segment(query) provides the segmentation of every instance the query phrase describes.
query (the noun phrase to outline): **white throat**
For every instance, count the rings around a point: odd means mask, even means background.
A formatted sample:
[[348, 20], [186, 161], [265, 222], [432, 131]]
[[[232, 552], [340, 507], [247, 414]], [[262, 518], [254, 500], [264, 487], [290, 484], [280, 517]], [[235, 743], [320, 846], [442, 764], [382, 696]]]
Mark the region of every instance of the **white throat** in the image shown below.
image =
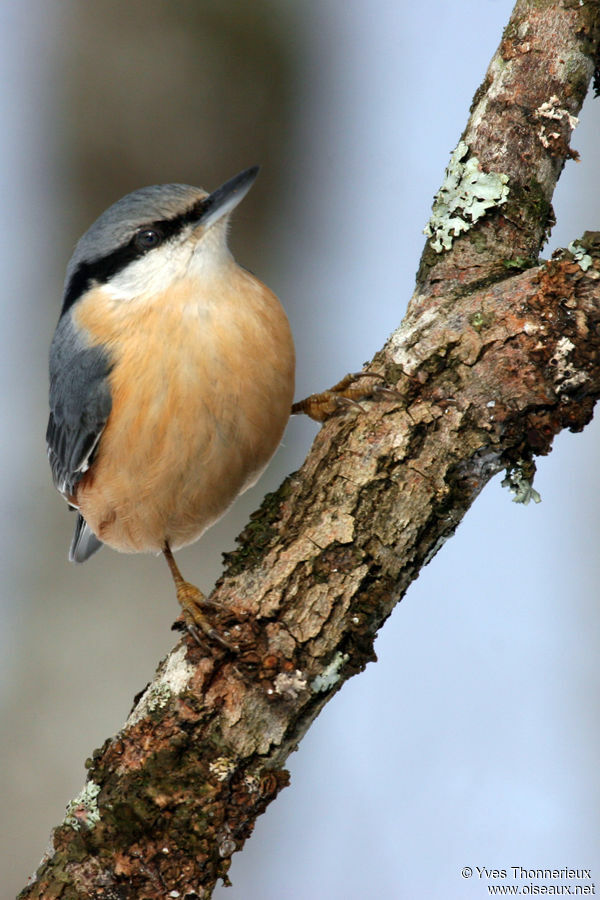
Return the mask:
[[222, 219], [199, 236], [195, 235], [191, 226], [174, 240], [170, 240], [131, 263], [113, 277], [104, 287], [106, 291], [112, 299], [125, 302], [161, 294], [176, 282], [189, 276], [206, 281], [217, 278], [232, 258], [226, 242], [226, 222]]

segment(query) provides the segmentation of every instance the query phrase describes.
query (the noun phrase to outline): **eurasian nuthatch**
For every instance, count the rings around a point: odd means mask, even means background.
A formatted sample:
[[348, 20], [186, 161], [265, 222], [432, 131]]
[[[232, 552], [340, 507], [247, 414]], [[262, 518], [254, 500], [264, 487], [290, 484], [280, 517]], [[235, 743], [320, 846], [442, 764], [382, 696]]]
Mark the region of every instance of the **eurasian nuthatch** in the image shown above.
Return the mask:
[[233, 260], [226, 241], [228, 217], [253, 184], [258, 171], [256, 166], [241, 173], [210, 194], [196, 187], [178, 184], [150, 186], [128, 194], [104, 212], [78, 242], [67, 269], [62, 310], [50, 351], [50, 414], [47, 431], [47, 447], [55, 485], [78, 515], [69, 558], [82, 563], [104, 543], [121, 552], [163, 552], [169, 564], [187, 625], [193, 633], [207, 629], [201, 592], [183, 579], [170, 552], [197, 540], [226, 510], [237, 496], [254, 484], [278, 446], [291, 410], [294, 387], [294, 347], [287, 318], [275, 294]]

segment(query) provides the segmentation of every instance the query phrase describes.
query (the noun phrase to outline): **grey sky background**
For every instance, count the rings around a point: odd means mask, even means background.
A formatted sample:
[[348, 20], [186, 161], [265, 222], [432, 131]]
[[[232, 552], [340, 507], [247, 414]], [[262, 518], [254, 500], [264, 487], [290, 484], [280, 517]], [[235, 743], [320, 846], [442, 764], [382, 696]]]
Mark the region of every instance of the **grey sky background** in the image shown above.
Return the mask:
[[[123, 6], [106, 0], [93, 5], [25, 0], [0, 5], [0, 112], [3, 126], [0, 222], [2, 271], [0, 465], [0, 555], [2, 570], [0, 610], [0, 898], [14, 896], [42, 855], [49, 833], [85, 780], [84, 759], [124, 722], [131, 702], [175, 640], [169, 630], [177, 609], [165, 565], [152, 557], [123, 557], [105, 549], [82, 568], [66, 563], [72, 518], [52, 488], [44, 450], [48, 346], [58, 313], [64, 267], [79, 233], [119, 194], [152, 181], [186, 180], [211, 189], [248, 164], [263, 163], [262, 175], [234, 217], [231, 237], [238, 257], [277, 292], [288, 311], [298, 347], [297, 397], [327, 386], [370, 357], [400, 320], [412, 289], [432, 199], [513, 5], [505, 0], [428, 0], [418, 6], [383, 0], [257, 3], [249, 19], [238, 3], [207, 4], [230, 13], [230, 25], [200, 22], [198, 46], [183, 41], [189, 4], [173, 2], [173, 26], [153, 35], [148, 19], [165, 8], [156, 0]], [[587, 867], [600, 883], [598, 739], [599, 428], [595, 420], [582, 435], [559, 435], [552, 454], [538, 463], [539, 506], [518, 507], [496, 478], [396, 610], [375, 643], [379, 661], [343, 687], [289, 761], [292, 783], [258, 822], [253, 838], [231, 866], [232, 889], [217, 888], [217, 900], [359, 900], [365, 897], [452, 900], [487, 897], [487, 880], [461, 877], [462, 867]], [[600, 102], [589, 97], [572, 140], [583, 161], [567, 163], [554, 202], [558, 222], [545, 253], [600, 225], [597, 156]], [[263, 480], [200, 543], [179, 554], [185, 575], [207, 590], [220, 571], [220, 558], [264, 494], [301, 463], [315, 431], [314, 423], [295, 419]], [[187, 91], [200, 120], [200, 138], [188, 137], [192, 107], [175, 102]], [[265, 35], [264, 56], [250, 58], [253, 28]], [[196, 66], [168, 93], [189, 52]], [[116, 71], [121, 58], [131, 63], [131, 73]], [[235, 29], [237, 44], [222, 42]]]

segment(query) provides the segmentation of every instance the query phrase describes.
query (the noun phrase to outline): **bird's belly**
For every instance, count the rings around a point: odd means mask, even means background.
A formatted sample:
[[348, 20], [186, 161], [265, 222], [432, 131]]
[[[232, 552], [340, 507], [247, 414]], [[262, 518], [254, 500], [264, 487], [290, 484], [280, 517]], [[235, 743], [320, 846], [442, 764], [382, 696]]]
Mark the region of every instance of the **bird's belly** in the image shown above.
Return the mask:
[[237, 495], [256, 481], [278, 445], [290, 412], [293, 390], [293, 347], [283, 312], [286, 340], [281, 341], [281, 334], [261, 335], [260, 349], [247, 346], [252, 332], [240, 332], [238, 341], [232, 329], [211, 328], [211, 344], [190, 340], [188, 324], [180, 317], [167, 335], [163, 325], [154, 341], [147, 325], [143, 351], [138, 341], [129, 348], [121, 344], [121, 356], [110, 375], [113, 406], [93, 464], [77, 487], [76, 503], [94, 533], [108, 545], [123, 552], [160, 551], [167, 540], [174, 550], [195, 540], [226, 511]]
[[[148, 447], [141, 439], [134, 450], [124, 442], [112, 441], [106, 445], [112, 459], [101, 460], [89, 480], [78, 493], [77, 500], [81, 513], [97, 536], [115, 549], [127, 552], [161, 550], [167, 540], [174, 550], [195, 540], [222, 515], [240, 492], [251, 482], [252, 478], [238, 452], [215, 437], [204, 446], [188, 439], [181, 443], [179, 434], [174, 431], [156, 444]], [[260, 461], [265, 467], [268, 456]], [[142, 471], [137, 464], [145, 466]]]

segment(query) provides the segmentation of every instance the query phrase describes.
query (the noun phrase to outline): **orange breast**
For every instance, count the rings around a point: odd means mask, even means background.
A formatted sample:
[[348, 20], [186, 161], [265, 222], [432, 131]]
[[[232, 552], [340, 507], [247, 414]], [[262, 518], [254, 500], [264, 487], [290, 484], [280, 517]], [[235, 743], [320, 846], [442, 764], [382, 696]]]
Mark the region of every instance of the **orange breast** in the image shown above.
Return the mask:
[[75, 308], [74, 315], [93, 343], [107, 346], [115, 363], [110, 378], [113, 406], [93, 465], [77, 487], [76, 500], [83, 516], [100, 539], [120, 551], [160, 551], [167, 540], [174, 549], [196, 540], [261, 473], [279, 443], [289, 415], [294, 389], [294, 349], [287, 319], [275, 295], [233, 262], [227, 276], [214, 285], [181, 279], [167, 294], [133, 301], [114, 300], [103, 286], [92, 290]]

